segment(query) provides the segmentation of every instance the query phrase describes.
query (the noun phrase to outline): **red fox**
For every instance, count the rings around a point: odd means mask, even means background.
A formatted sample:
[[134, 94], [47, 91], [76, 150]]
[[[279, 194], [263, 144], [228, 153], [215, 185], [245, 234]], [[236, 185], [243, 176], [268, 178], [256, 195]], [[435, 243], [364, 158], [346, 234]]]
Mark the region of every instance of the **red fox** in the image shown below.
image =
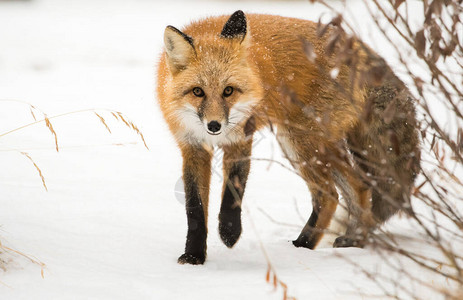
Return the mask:
[[[299, 237], [292, 243], [296, 246], [314, 249], [330, 222], [338, 204], [338, 190], [346, 200], [350, 217], [346, 234], [337, 238], [333, 247], [364, 246], [368, 233], [400, 209], [407, 210], [414, 179], [419, 169], [419, 144], [414, 105], [407, 89], [380, 57], [358, 40], [351, 48], [359, 53], [356, 69], [347, 63], [337, 64], [338, 58], [326, 50], [331, 41], [328, 34], [317, 36], [317, 24], [310, 21], [271, 15], [248, 14], [238, 11], [229, 16], [213, 17], [194, 22], [181, 31], [171, 26], [166, 27], [164, 37], [165, 48], [159, 63], [157, 92], [162, 113], [180, 148], [183, 158], [183, 178], [185, 189], [188, 226], [185, 251], [177, 260], [182, 264], [204, 264], [206, 257], [207, 224], [211, 163], [214, 147], [221, 147], [224, 153], [223, 162], [224, 179], [219, 220], [220, 237], [226, 246], [233, 247], [241, 235], [241, 205], [249, 171], [253, 133], [265, 127], [271, 127], [287, 159], [306, 182], [311, 193], [313, 210]], [[378, 64], [382, 66], [383, 74], [381, 83], [372, 83], [367, 78], [360, 83], [355, 83], [352, 74]], [[313, 56], [307, 54], [307, 42], [312, 46]]]

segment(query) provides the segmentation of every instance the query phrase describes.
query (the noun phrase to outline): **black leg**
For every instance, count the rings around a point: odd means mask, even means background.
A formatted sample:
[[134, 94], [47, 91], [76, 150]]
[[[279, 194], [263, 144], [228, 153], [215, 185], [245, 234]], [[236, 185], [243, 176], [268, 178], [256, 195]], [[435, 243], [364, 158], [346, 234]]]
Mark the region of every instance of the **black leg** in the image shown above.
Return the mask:
[[298, 237], [293, 243], [297, 247], [306, 247], [304, 248], [314, 249], [322, 237], [326, 229], [330, 223], [337, 206], [338, 196], [333, 181], [325, 181], [329, 183], [324, 185], [324, 189], [320, 190], [318, 185], [314, 185], [309, 182], [309, 187], [311, 191], [312, 197], [313, 209], [310, 217]]
[[322, 197], [322, 192], [318, 191], [318, 192], [312, 194], [312, 212], [306, 224], [297, 239], [293, 241], [293, 245], [297, 247], [303, 247], [311, 249], [314, 249], [318, 241], [318, 236], [316, 227], [319, 217], [320, 205], [320, 201]]
[[303, 247], [311, 249], [315, 248], [317, 241], [313, 239], [316, 235], [314, 234], [316, 230], [315, 228], [318, 218], [318, 208], [314, 206], [312, 212], [306, 224], [297, 239], [293, 241], [293, 245], [297, 247]]
[[206, 255], [206, 247], [207, 232], [204, 212], [201, 199], [196, 184], [190, 179], [186, 179], [189, 177], [184, 175], [186, 198], [187, 196], [186, 210], [188, 226], [187, 241], [186, 239], [185, 253], [179, 257], [178, 262], [182, 264], [186, 263], [193, 264], [200, 264], [204, 263]]
[[184, 162], [183, 179], [185, 188], [186, 200], [186, 210], [188, 226], [188, 230], [185, 249], [185, 253], [178, 258], [178, 263], [183, 264], [203, 264], [205, 260], [207, 246], [206, 242], [207, 238], [207, 215], [208, 197], [210, 177], [210, 167], [211, 153], [201, 148], [193, 149], [189, 148], [183, 150]]
[[223, 194], [219, 218], [219, 231], [221, 239], [227, 247], [233, 247], [238, 240], [241, 234], [241, 205], [246, 183], [250, 168], [250, 162], [249, 158], [251, 154], [252, 141], [250, 140], [245, 143], [237, 145], [224, 147], [224, 177]]

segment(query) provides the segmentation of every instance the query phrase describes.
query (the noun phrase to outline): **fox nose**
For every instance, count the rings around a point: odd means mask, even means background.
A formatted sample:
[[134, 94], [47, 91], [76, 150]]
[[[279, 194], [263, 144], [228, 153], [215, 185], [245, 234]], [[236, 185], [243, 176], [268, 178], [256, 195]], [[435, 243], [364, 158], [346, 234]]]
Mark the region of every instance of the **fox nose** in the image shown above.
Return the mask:
[[215, 133], [219, 132], [221, 128], [221, 124], [219, 122], [215, 121], [212, 121], [207, 124], [207, 126], [208, 130], [213, 133]]

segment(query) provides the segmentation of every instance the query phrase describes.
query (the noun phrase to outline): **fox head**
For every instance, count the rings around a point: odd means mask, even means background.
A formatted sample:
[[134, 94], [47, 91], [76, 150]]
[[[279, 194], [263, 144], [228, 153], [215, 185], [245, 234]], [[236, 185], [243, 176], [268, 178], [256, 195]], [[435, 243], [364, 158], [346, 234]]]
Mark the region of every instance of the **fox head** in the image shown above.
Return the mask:
[[168, 102], [170, 117], [179, 125], [176, 129], [176, 135], [181, 138], [213, 145], [217, 145], [229, 143], [244, 135], [243, 128], [247, 120], [251, 117], [253, 107], [261, 100], [263, 92], [255, 66], [251, 63], [248, 53], [251, 37], [249, 31], [245, 14], [241, 11], [237, 11], [224, 24], [222, 30], [212, 34], [210, 29], [200, 28], [194, 24], [189, 28], [195, 35], [190, 36], [171, 26], [166, 27], [164, 36], [167, 77], [163, 88], [168, 89], [169, 99], [163, 100]]

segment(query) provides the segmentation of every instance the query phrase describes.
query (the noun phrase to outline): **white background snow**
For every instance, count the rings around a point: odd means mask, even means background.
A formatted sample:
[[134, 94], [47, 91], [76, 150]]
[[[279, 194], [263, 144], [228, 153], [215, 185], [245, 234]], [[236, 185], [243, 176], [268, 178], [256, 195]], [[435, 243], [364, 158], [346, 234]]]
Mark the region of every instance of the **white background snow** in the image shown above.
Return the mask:
[[[186, 233], [186, 219], [183, 205], [176, 198], [175, 187], [181, 175], [181, 156], [162, 118], [155, 99], [155, 68], [162, 46], [162, 36], [166, 24], [181, 27], [191, 20], [209, 15], [230, 14], [239, 8], [247, 12], [269, 13], [317, 20], [326, 10], [307, 1], [293, 2], [203, 2], [95, 0], [75, 1], [37, 0], [33, 1], [0, 1], [0, 240], [3, 245], [32, 256], [46, 265], [42, 279], [40, 266], [10, 251], [0, 253], [5, 270], [0, 272], [0, 299], [282, 299], [282, 288], [275, 290], [265, 280], [267, 264], [260, 247], [262, 242], [280, 279], [288, 285], [289, 295], [302, 299], [360, 299], [370, 294], [381, 294], [381, 289], [362, 273], [362, 268], [397, 279], [397, 274], [371, 249], [332, 249], [328, 240], [314, 251], [294, 247], [290, 241], [297, 237], [311, 210], [310, 197], [304, 182], [294, 174], [277, 164], [254, 160], [246, 191], [242, 237], [232, 250], [221, 244], [217, 231], [217, 220], [221, 186], [220, 175], [214, 174], [211, 191], [207, 263], [202, 266], [177, 265], [176, 259], [183, 252]], [[7, 135], [3, 133], [34, 121], [27, 104], [9, 100], [27, 101], [51, 116], [87, 109], [99, 109], [112, 131], [111, 135], [92, 112], [75, 113], [51, 120], [58, 137], [59, 153], [54, 150], [54, 138], [42, 122]], [[264, 133], [259, 134], [253, 157], [274, 159], [285, 163], [271, 135]], [[120, 110], [141, 129], [150, 150], [145, 149], [135, 133], [116, 120], [104, 109]], [[398, 216], [391, 221], [392, 229], [403, 236], [401, 241], [426, 253], [425, 247], [406, 241], [413, 234]], [[46, 192], [32, 163], [17, 151], [28, 152], [42, 171], [48, 188]], [[428, 291], [418, 286], [412, 288], [414, 296], [431, 299]], [[436, 281], [432, 284], [446, 286], [446, 281]], [[351, 10], [355, 11], [357, 2], [353, 0]], [[359, 30], [368, 33], [368, 28], [360, 26]], [[410, 272], [426, 275], [409, 267]]]

